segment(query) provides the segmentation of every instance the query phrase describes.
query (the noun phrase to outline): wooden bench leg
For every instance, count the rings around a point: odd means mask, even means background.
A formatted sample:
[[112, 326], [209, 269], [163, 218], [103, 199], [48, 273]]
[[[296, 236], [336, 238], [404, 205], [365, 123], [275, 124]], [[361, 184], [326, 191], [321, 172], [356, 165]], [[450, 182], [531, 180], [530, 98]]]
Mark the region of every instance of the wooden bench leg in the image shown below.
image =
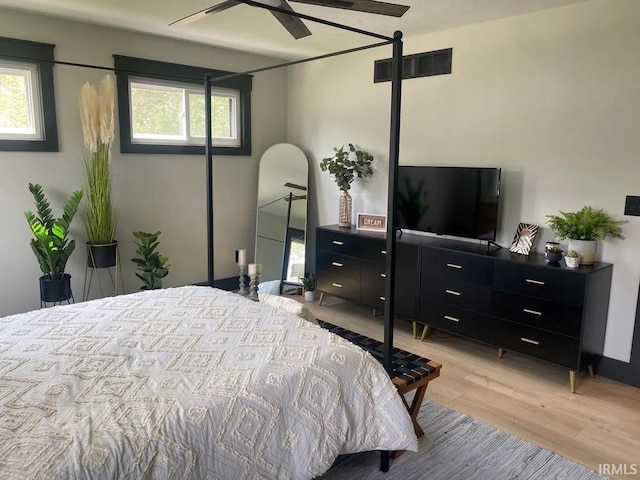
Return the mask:
[[[407, 402], [404, 396], [400, 394], [403, 402], [408, 411], [413, 423], [415, 433], [418, 439], [424, 437], [424, 432], [423, 430], [417, 421], [417, 417], [427, 389], [428, 383], [416, 389], [416, 391], [411, 406]], [[405, 452], [402, 450], [391, 452], [391, 459], [396, 459]]]

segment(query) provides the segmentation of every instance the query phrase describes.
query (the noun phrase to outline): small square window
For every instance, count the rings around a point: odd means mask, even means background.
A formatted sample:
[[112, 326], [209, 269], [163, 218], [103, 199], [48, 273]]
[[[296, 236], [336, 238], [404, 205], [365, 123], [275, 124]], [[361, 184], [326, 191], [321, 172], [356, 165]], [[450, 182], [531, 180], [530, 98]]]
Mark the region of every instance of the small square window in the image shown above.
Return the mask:
[[[4, 38], [0, 38], [0, 150], [9, 151], [58, 151], [57, 133], [53, 84], [53, 45]], [[27, 60], [31, 58], [37, 58], [40, 60]]]

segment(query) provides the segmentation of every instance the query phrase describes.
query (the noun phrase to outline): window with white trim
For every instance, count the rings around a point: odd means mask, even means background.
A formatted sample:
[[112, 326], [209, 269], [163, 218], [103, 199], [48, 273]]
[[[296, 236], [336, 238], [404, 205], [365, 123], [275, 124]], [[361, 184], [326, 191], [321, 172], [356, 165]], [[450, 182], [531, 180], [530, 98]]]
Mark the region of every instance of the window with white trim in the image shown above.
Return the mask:
[[[129, 81], [129, 91], [131, 110], [131, 122], [132, 142], [136, 143], [198, 145], [205, 145], [205, 104], [204, 87], [199, 88], [194, 85], [132, 77]], [[228, 89], [212, 89], [212, 141], [214, 146], [240, 146], [239, 132], [240, 128], [238, 110], [240, 92]]]
[[0, 150], [9, 151], [58, 151], [55, 105], [53, 86], [53, 45], [6, 38], [0, 38]]
[[23, 139], [30, 140], [42, 140], [42, 107], [40, 99], [37, 66], [15, 62], [0, 61], [0, 139], [7, 140]]
[[205, 142], [205, 76], [212, 78], [212, 146], [214, 155], [251, 155], [251, 97], [252, 79], [250, 75], [129, 57], [114, 55], [117, 85], [121, 153], [182, 154], [203, 154]]

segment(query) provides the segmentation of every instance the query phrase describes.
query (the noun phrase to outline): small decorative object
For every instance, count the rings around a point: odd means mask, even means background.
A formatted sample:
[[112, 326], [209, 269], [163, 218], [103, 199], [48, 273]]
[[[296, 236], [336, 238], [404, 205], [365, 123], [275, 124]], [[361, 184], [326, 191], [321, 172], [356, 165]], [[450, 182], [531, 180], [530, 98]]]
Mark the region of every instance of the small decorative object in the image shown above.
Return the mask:
[[248, 265], [248, 274], [250, 278], [249, 287], [249, 293], [248, 298], [254, 301], [259, 301], [258, 292], [259, 279], [262, 273], [262, 264], [252, 264], [254, 263]]
[[579, 267], [580, 263], [580, 254], [575, 250], [569, 250], [564, 257], [565, 259], [566, 266], [569, 268], [575, 268]]
[[554, 231], [556, 237], [560, 240], [569, 239], [568, 250], [575, 250], [580, 254], [581, 264], [590, 265], [594, 263], [597, 252], [597, 240], [604, 240], [607, 236], [623, 239], [621, 224], [628, 223], [624, 221], [616, 221], [601, 209], [597, 210], [585, 205], [581, 210], [574, 212], [566, 212], [560, 211], [560, 215], [547, 215], [549, 227]]
[[46, 306], [47, 302], [55, 303], [73, 299], [70, 284], [71, 275], [65, 273], [65, 268], [69, 257], [75, 249], [75, 240], [69, 240], [68, 236], [70, 225], [83, 196], [83, 190], [75, 190], [63, 208], [63, 216], [58, 218], [53, 217], [49, 201], [45, 197], [41, 185], [29, 183], [29, 189], [34, 198], [36, 207], [36, 214], [30, 211], [25, 212], [26, 219], [35, 238], [31, 239], [30, 245], [37, 259], [43, 275], [40, 279], [41, 306]]
[[545, 244], [545, 257], [547, 257], [547, 252], [555, 247], [560, 248], [560, 246], [559, 242], [549, 241], [548, 240]]
[[387, 220], [386, 215], [361, 213], [358, 213], [357, 217], [356, 230], [372, 231], [385, 232], [387, 225]]
[[551, 264], [558, 264], [562, 259], [563, 250], [558, 246], [550, 246], [545, 253], [546, 261]]
[[165, 264], [169, 259], [155, 251], [159, 243], [157, 238], [162, 232], [149, 233], [138, 231], [132, 233], [139, 241], [135, 242], [137, 246], [136, 253], [142, 257], [130, 259], [137, 265], [141, 273], [136, 273], [137, 277], [145, 283], [141, 288], [143, 290], [162, 289], [162, 279], [168, 275], [168, 265]]
[[302, 281], [304, 293], [304, 301], [315, 301], [315, 291], [316, 285], [315, 278], [314, 274], [308, 274]]
[[348, 144], [348, 149], [345, 149], [344, 145], [338, 149], [334, 147], [334, 155], [323, 159], [320, 164], [321, 171], [327, 171], [333, 176], [336, 183], [342, 192], [339, 202], [339, 220], [338, 225], [341, 227], [351, 227], [352, 215], [352, 199], [348, 192], [353, 181], [357, 178], [365, 178], [370, 176], [374, 173], [371, 167], [373, 156], [365, 151], [361, 150], [352, 144]]
[[237, 293], [245, 297], [249, 293], [245, 285], [245, 277], [247, 265], [246, 260], [246, 249], [236, 250], [236, 262], [238, 265], [240, 270], [239, 277], [239, 289]]
[[518, 227], [511, 246], [509, 250], [514, 253], [525, 255], [529, 255], [539, 228], [538, 225], [522, 223], [519, 223]]

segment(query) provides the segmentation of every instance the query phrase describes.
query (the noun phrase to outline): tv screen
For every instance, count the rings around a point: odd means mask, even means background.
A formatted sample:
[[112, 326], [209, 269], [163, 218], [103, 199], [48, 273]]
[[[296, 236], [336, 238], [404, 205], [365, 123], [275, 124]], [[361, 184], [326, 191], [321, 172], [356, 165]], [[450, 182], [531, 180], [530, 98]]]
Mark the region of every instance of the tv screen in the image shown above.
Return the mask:
[[397, 206], [397, 224], [399, 228], [453, 236], [495, 241], [497, 228], [501, 172], [500, 168], [451, 167], [431, 166], [399, 166], [398, 173]]

